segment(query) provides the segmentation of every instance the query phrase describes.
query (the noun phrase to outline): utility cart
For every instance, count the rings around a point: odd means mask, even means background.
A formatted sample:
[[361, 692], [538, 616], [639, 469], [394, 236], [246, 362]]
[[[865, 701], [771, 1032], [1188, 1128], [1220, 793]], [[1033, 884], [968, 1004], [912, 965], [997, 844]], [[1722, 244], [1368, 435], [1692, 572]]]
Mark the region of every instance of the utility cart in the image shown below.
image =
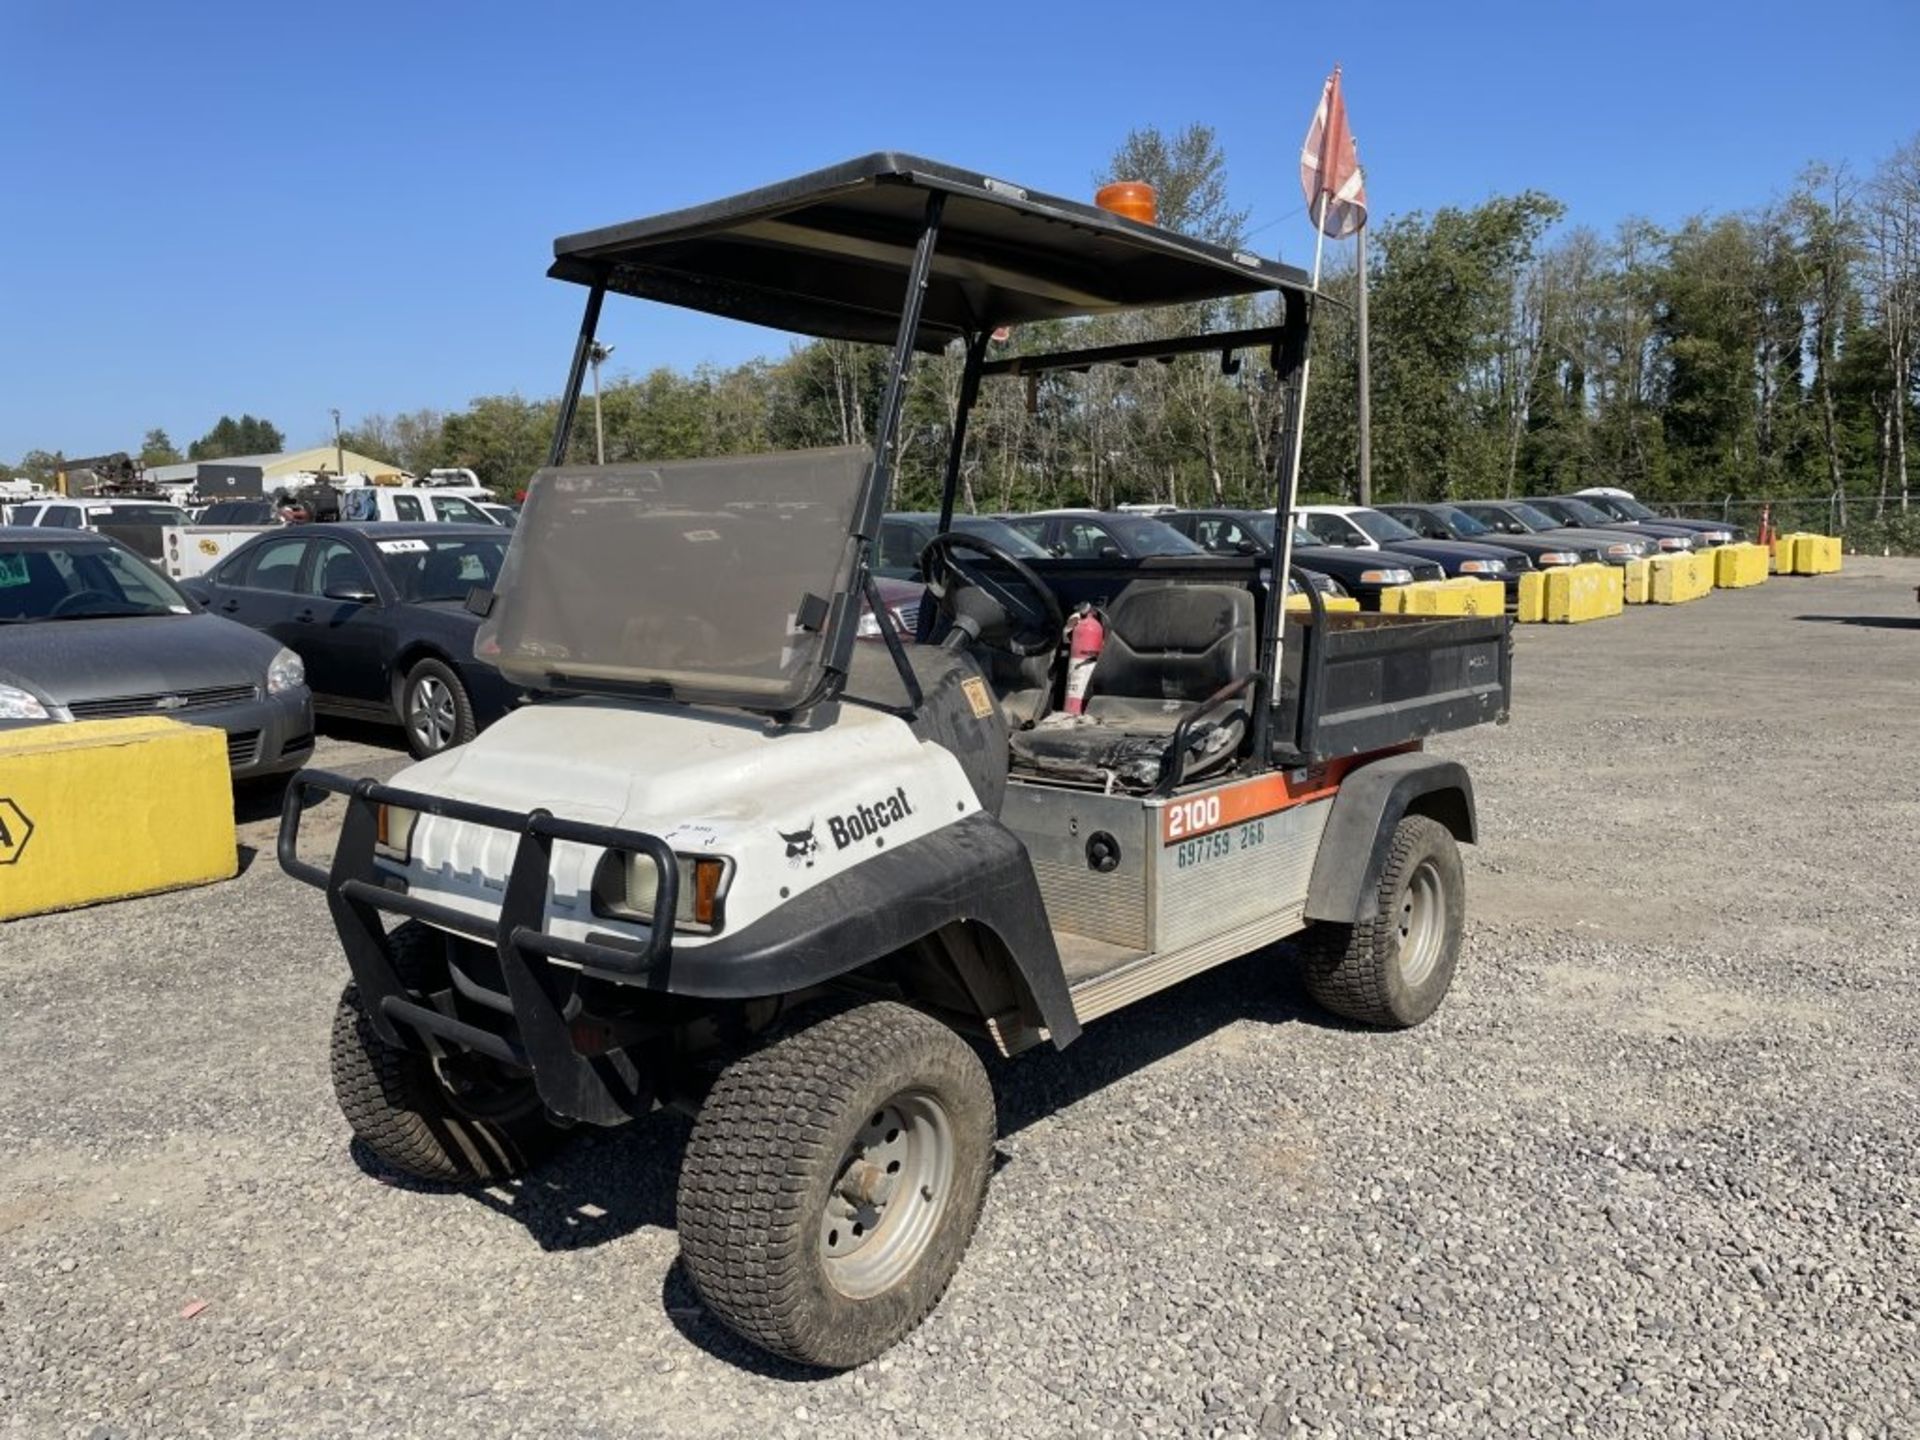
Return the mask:
[[[677, 1215], [685, 1268], [711, 1312], [768, 1351], [824, 1367], [856, 1366], [898, 1341], [936, 1305], [970, 1242], [991, 1171], [997, 1115], [982, 1055], [1070, 1045], [1086, 1023], [1221, 963], [1258, 952], [1268, 970], [1303, 962], [1308, 990], [1333, 1012], [1381, 1028], [1417, 1025], [1442, 1001], [1456, 967], [1465, 905], [1457, 843], [1475, 838], [1473, 790], [1461, 766], [1422, 753], [1423, 736], [1505, 718], [1511, 688], [1508, 621], [1329, 614], [1280, 606], [1288, 558], [1177, 556], [1129, 560], [1025, 560], [951, 524], [969, 412], [986, 384], [1186, 354], [1269, 357], [1277, 384], [1297, 383], [1315, 299], [1300, 271], [977, 173], [880, 153], [727, 200], [558, 240], [551, 276], [584, 287], [587, 301], [553, 441], [493, 592], [475, 592], [479, 651], [541, 700], [385, 784], [308, 771], [289, 789], [279, 848], [287, 872], [324, 890], [351, 971], [332, 1034], [334, 1088], [354, 1133], [389, 1166], [439, 1181], [493, 1180], [538, 1161], [578, 1125], [614, 1126], [669, 1103], [697, 1116], [680, 1170]], [[604, 297], [611, 292], [892, 350], [874, 446], [661, 463], [562, 464]], [[966, 357], [920, 643], [897, 633], [869, 578], [873, 544], [891, 493], [904, 393], [917, 358], [953, 347]], [[1045, 354], [992, 355], [996, 328], [1250, 295], [1262, 301], [1260, 327]], [[347, 805], [330, 865], [300, 857], [301, 813], [333, 793]], [[1094, 614], [1105, 646], [1068, 704], [1066, 636]], [[1275, 534], [1289, 536], [1293, 476], [1274, 475]], [[883, 640], [855, 643], [864, 596]]]

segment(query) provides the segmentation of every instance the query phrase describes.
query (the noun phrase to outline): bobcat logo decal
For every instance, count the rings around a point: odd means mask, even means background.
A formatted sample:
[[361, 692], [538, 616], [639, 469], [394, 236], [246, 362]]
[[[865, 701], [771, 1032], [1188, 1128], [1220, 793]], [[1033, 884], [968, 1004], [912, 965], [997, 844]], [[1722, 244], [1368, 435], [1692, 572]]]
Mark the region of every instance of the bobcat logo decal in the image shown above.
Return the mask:
[[814, 832], [818, 823], [811, 820], [808, 827], [798, 832], [777, 832], [786, 844], [786, 856], [792, 868], [811, 868], [815, 863], [814, 858], [820, 848]]

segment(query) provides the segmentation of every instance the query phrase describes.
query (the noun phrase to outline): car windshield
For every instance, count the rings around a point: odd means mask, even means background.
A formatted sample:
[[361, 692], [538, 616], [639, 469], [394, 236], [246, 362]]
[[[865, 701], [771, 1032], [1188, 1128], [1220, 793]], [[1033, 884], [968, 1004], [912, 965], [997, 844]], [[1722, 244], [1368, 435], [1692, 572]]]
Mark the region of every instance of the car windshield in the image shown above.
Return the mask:
[[1459, 538], [1474, 539], [1494, 533], [1492, 527], [1468, 512], [1456, 506], [1435, 506], [1433, 511]]
[[497, 538], [431, 537], [375, 540], [384, 567], [403, 600], [414, 602], [461, 600], [475, 587], [491, 587], [499, 576], [507, 549], [507, 536]]
[[1564, 527], [1562, 521], [1531, 505], [1520, 503], [1514, 503], [1504, 506], [1504, 513], [1516, 518], [1524, 525], [1536, 531], [1548, 531]]
[[1205, 554], [1203, 547], [1163, 522], [1150, 518], [1120, 515], [1103, 516], [1104, 523], [1123, 544], [1128, 554], [1136, 556]]
[[986, 516], [955, 516], [951, 523], [955, 530], [984, 539], [999, 546], [1018, 559], [1048, 558], [1049, 552], [1034, 539], [1005, 522]]
[[1612, 526], [1618, 522], [1586, 502], [1568, 498], [1560, 498], [1552, 501], [1552, 513], [1564, 514], [1570, 524], [1583, 525]]
[[120, 504], [109, 506], [88, 506], [87, 522], [92, 525], [185, 525], [190, 523], [190, 518], [182, 508], [167, 504], [156, 503], [152, 504]]
[[671, 694], [675, 698], [781, 711], [796, 708], [814, 692], [824, 672], [827, 623], [850, 586], [856, 548], [850, 533], [873, 457], [869, 446], [696, 460], [543, 470], [534, 479], [476, 645], [513, 683], [547, 688]]
[[178, 590], [142, 561], [118, 548], [98, 543], [91, 545], [0, 548], [0, 623], [190, 614], [192, 608]]
[[273, 519], [273, 509], [270, 503], [265, 501], [231, 501], [212, 504], [201, 514], [198, 524], [206, 525], [235, 524], [270, 524]]
[[1629, 519], [1637, 521], [1646, 521], [1658, 519], [1656, 513], [1636, 500], [1628, 497], [1606, 497], [1610, 502], [1613, 510]]
[[1369, 538], [1380, 544], [1387, 544], [1397, 541], [1416, 541], [1420, 538], [1413, 530], [1381, 512], [1368, 509], [1359, 509], [1349, 513], [1346, 518], [1361, 529]]

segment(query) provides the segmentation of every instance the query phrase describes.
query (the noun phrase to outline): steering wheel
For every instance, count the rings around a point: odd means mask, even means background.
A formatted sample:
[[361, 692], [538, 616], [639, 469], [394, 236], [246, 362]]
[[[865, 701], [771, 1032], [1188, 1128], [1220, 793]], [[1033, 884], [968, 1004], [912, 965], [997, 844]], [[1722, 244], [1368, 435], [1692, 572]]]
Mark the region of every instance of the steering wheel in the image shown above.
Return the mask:
[[[1058, 648], [1066, 617], [1052, 589], [1024, 562], [995, 543], [979, 535], [950, 530], [933, 537], [920, 556], [921, 572], [951, 622], [970, 637], [1023, 658]], [[958, 602], [965, 589], [977, 590], [996, 607], [1010, 627], [1004, 635], [989, 634], [1001, 628], [990, 623], [995, 616], [963, 613]], [[955, 551], [971, 551], [1010, 568], [1027, 589], [1022, 593], [995, 579], [987, 567], [960, 561]], [[959, 582], [959, 588], [949, 589], [951, 582]]]
[[67, 595], [54, 604], [48, 613], [50, 618], [59, 617], [79, 607], [82, 601], [104, 601], [110, 604], [120, 604], [120, 597], [99, 589], [84, 589]]

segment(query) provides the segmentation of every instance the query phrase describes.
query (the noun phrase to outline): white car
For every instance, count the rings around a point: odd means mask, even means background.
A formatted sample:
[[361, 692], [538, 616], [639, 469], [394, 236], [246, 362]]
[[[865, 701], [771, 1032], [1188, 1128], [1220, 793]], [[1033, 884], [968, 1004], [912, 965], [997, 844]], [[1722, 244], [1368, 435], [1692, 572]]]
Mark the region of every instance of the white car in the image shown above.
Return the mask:
[[[497, 520], [483, 510], [475, 497], [458, 489], [443, 487], [395, 487], [367, 486], [340, 491], [341, 519], [357, 521], [434, 521], [454, 523], [499, 524]], [[477, 494], [489, 501], [494, 497], [482, 487]]]
[[1297, 507], [1293, 518], [1322, 544], [1367, 550], [1387, 550], [1439, 562], [1450, 577], [1462, 575], [1495, 580], [1517, 587], [1519, 574], [1534, 568], [1531, 559], [1517, 551], [1479, 542], [1425, 539], [1401, 522], [1371, 507], [1340, 505], [1309, 505]]

